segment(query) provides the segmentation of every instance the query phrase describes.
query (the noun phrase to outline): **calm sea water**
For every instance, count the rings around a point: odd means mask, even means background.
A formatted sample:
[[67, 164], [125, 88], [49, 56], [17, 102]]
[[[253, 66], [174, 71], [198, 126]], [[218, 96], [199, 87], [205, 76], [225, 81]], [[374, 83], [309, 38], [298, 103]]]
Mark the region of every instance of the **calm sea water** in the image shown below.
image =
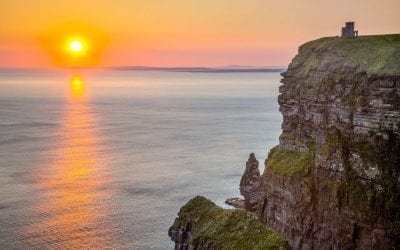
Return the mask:
[[180, 207], [196, 194], [205, 195], [221, 206], [226, 198], [239, 196], [238, 185], [249, 153], [254, 151], [261, 164], [269, 149], [278, 142], [281, 120], [277, 102], [280, 73], [198, 73], [147, 71], [97, 70], [76, 71], [0, 70], [0, 248], [82, 248], [105, 247], [143, 249], [172, 249], [173, 245], [167, 235], [168, 228], [173, 222]]

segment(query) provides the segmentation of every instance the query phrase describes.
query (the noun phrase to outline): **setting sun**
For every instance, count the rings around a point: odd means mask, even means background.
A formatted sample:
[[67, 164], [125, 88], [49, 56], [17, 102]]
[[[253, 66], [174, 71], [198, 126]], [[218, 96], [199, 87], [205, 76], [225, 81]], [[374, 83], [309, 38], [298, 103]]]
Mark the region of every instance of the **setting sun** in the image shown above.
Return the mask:
[[86, 53], [88, 49], [88, 45], [86, 41], [84, 39], [80, 38], [71, 38], [67, 40], [66, 44], [66, 48], [69, 54], [74, 55], [74, 56], [86, 54]]
[[107, 39], [99, 32], [94, 29], [87, 28], [83, 25], [74, 25], [70, 26], [61, 26], [55, 30], [50, 30], [48, 34], [43, 35], [42, 44], [43, 42], [43, 48], [47, 50], [49, 55], [52, 60], [54, 65], [64, 67], [92, 67], [98, 65], [100, 60], [101, 55], [104, 50]]
[[83, 45], [81, 41], [77, 40], [73, 40], [72, 42], [71, 40], [69, 47], [71, 51], [76, 52], [81, 52], [83, 49]]

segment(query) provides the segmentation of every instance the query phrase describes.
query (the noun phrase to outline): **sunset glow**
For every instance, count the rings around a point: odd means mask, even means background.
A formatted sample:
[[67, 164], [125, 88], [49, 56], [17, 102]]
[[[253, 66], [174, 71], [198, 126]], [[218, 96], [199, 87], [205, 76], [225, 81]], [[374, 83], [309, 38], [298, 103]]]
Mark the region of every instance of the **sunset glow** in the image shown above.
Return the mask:
[[[0, 26], [0, 67], [38, 67], [47, 66], [76, 67], [137, 65], [154, 66], [202, 66], [247, 65], [282, 66], [287, 65], [292, 57], [296, 54], [298, 45], [323, 36], [339, 36], [341, 26], [345, 21], [352, 20], [356, 22], [360, 35], [398, 33], [400, 0], [364, 0], [323, 2], [316, 0], [309, 0], [306, 5], [301, 1], [288, 0], [276, 1], [253, 0], [247, 1], [197, 1], [193, 0], [147, 1], [108, 1], [42, 0], [40, 5], [32, 1], [13, 0], [3, 1], [0, 10], [1, 21]], [[59, 48], [69, 39], [79, 39], [68, 45], [69, 54]]]

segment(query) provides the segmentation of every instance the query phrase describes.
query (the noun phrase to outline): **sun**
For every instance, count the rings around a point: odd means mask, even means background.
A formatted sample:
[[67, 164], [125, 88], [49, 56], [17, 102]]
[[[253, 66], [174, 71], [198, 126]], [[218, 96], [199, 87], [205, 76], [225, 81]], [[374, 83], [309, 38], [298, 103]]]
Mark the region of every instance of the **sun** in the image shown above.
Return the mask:
[[69, 45], [69, 49], [73, 52], [82, 52], [84, 48], [82, 41], [78, 40], [72, 40]]
[[84, 41], [79, 39], [71, 39], [68, 44], [68, 50], [74, 54], [79, 54], [83, 53], [86, 49], [86, 47]]
[[105, 40], [101, 37], [96, 36], [96, 34], [88, 32], [79, 32], [77, 31], [73, 32], [71, 31], [54, 38], [49, 45], [49, 51], [56, 66], [67, 67], [89, 67], [96, 66], [100, 61], [100, 55], [103, 51], [105, 47]]
[[71, 38], [66, 40], [65, 48], [68, 54], [74, 57], [74, 58], [78, 57], [81, 58], [82, 56], [86, 56], [87, 53], [89, 48], [88, 47], [88, 42], [84, 39], [80, 37], [71, 37]]

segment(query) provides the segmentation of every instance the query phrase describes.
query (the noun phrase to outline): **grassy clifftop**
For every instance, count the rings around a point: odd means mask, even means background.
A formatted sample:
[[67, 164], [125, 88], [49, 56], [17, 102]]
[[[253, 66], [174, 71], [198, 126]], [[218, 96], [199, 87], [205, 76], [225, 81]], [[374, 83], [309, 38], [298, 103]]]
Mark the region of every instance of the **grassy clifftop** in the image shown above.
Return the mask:
[[192, 238], [189, 243], [196, 249], [288, 249], [287, 242], [277, 233], [270, 229], [252, 214], [244, 210], [238, 209], [227, 210], [219, 207], [209, 200], [201, 196], [196, 196], [180, 209], [179, 216], [170, 229], [179, 229], [190, 223], [190, 231]]
[[341, 73], [353, 73], [364, 72], [370, 75], [400, 75], [400, 34], [395, 34], [391, 35], [360, 36], [353, 38], [327, 37], [308, 42], [300, 47], [298, 55], [294, 58], [288, 69], [291, 75], [303, 76], [307, 78], [311, 75], [315, 75], [316, 72], [329, 72], [330, 74]]

